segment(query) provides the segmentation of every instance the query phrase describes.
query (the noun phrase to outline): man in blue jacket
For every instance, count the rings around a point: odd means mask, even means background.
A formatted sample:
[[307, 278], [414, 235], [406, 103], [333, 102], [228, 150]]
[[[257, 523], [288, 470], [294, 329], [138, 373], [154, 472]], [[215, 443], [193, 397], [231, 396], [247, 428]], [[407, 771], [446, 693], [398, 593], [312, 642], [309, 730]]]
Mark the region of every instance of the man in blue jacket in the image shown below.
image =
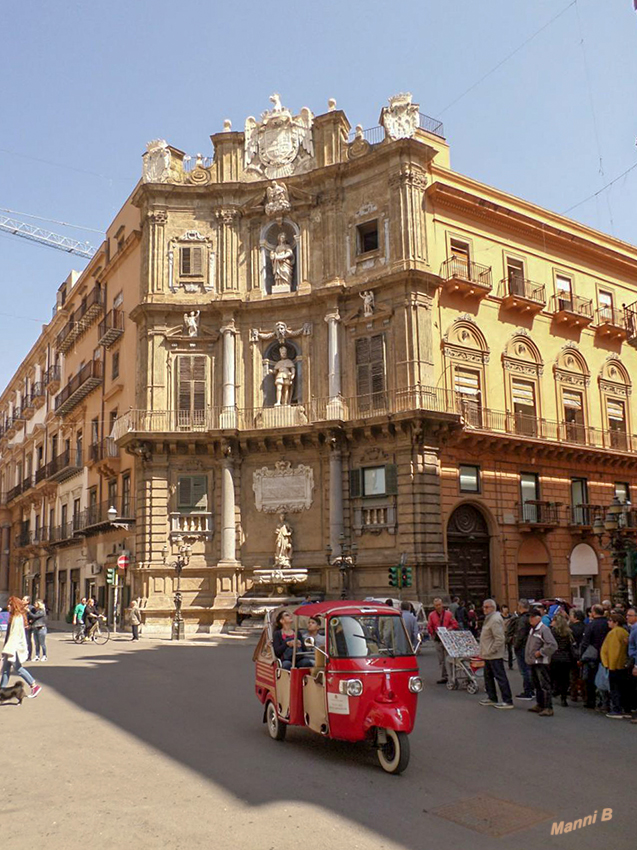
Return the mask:
[[631, 688], [630, 690], [631, 720], [632, 723], [637, 724], [637, 609], [633, 608], [629, 608], [626, 613], [626, 619], [630, 630], [628, 651], [629, 665], [633, 665], [630, 671]]
[[604, 609], [600, 604], [594, 604], [591, 610], [591, 619], [585, 629], [580, 648], [580, 657], [583, 668], [583, 677], [586, 683], [586, 708], [595, 709], [595, 700], [596, 696], [595, 677], [598, 669], [601, 650], [602, 645], [609, 630], [608, 621], [605, 615]]

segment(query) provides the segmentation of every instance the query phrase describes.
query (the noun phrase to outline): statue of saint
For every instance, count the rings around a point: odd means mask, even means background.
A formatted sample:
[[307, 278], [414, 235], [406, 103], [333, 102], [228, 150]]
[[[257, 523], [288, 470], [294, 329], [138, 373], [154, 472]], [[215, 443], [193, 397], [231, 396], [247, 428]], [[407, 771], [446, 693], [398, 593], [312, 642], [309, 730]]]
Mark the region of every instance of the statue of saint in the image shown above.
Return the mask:
[[274, 281], [274, 288], [278, 291], [292, 291], [292, 282], [294, 259], [294, 253], [293, 249], [289, 244], [285, 233], [281, 232], [278, 237], [277, 247], [270, 252]]
[[363, 313], [364, 317], [370, 317], [373, 315], [375, 307], [375, 299], [373, 291], [369, 290], [359, 293], [359, 294], [363, 301]]
[[198, 332], [198, 324], [200, 316], [200, 311], [193, 311], [184, 313], [184, 323], [186, 330], [188, 336], [193, 337], [197, 336]]
[[288, 568], [291, 566], [292, 548], [292, 528], [285, 520], [285, 512], [279, 515], [280, 521], [275, 533], [275, 551], [274, 556], [275, 566], [281, 568]]
[[296, 372], [296, 368], [292, 360], [288, 359], [288, 350], [285, 345], [281, 345], [279, 349], [280, 359], [275, 363], [273, 368], [276, 393], [276, 397], [275, 406], [287, 405], [291, 404], [293, 385]]

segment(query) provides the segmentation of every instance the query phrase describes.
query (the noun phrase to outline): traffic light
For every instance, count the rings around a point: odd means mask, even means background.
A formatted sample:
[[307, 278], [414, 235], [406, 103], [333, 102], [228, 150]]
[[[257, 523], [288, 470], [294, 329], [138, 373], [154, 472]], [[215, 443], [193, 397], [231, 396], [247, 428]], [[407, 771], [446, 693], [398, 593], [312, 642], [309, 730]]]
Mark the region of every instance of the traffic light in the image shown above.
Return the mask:
[[399, 587], [399, 580], [400, 578], [399, 573], [399, 569], [397, 566], [393, 566], [388, 569], [388, 580], [389, 586], [395, 587]]
[[403, 565], [401, 569], [402, 587], [412, 587], [412, 568], [407, 566]]
[[116, 572], [115, 568], [107, 568], [106, 573], [106, 581], [108, 585], [115, 585], [116, 581]]

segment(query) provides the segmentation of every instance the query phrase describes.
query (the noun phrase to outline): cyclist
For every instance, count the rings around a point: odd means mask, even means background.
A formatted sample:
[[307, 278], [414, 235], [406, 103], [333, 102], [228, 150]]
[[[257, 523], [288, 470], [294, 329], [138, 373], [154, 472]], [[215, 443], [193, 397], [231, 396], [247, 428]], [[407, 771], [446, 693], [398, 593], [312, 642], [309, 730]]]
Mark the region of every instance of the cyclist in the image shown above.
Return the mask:
[[84, 626], [84, 632], [87, 638], [92, 638], [94, 630], [99, 618], [99, 615], [93, 598], [89, 598], [87, 601], [83, 616]]

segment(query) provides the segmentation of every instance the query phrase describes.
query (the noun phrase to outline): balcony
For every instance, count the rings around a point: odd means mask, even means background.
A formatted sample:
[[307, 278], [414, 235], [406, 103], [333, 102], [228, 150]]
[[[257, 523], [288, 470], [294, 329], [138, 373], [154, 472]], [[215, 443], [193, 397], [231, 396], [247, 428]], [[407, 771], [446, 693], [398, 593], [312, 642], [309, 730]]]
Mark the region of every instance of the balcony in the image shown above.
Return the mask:
[[552, 296], [551, 301], [550, 310], [554, 315], [557, 322], [573, 327], [587, 327], [593, 320], [593, 311], [592, 300], [573, 295], [562, 294]]
[[14, 500], [22, 494], [23, 490], [23, 482], [21, 482], [12, 488], [7, 491], [6, 498], [6, 502], [7, 504]]
[[591, 530], [596, 517], [602, 513], [603, 509], [601, 505], [580, 504], [569, 506], [569, 525], [572, 530], [580, 531], [583, 530]]
[[116, 476], [120, 472], [121, 461], [120, 450], [116, 443], [111, 437], [107, 437], [90, 445], [87, 462], [96, 466], [99, 472], [110, 477]]
[[598, 308], [595, 312], [595, 333], [604, 339], [610, 339], [621, 340], [627, 338], [628, 332], [625, 311], [606, 306]]
[[170, 521], [170, 535], [171, 539], [182, 537], [182, 538], [211, 539], [213, 535], [213, 520], [212, 513], [207, 512], [189, 513], [184, 513], [174, 512], [169, 515]]
[[539, 312], [546, 306], [546, 291], [544, 285], [526, 279], [514, 277], [508, 277], [500, 281], [498, 294], [502, 301], [503, 306], [507, 309], [531, 314]]
[[465, 297], [483, 298], [491, 292], [492, 286], [492, 268], [457, 257], [448, 258], [442, 265], [440, 275], [443, 280], [443, 287], [452, 294], [459, 294]]
[[80, 530], [79, 517], [50, 529], [48, 544], [54, 546], [58, 545], [62, 546], [71, 544], [77, 542], [77, 534]]
[[30, 401], [34, 409], [39, 409], [45, 401], [45, 387], [43, 381], [33, 383], [31, 391]]
[[[117, 497], [112, 500], [108, 500], [90, 506], [83, 511], [76, 524], [76, 533], [81, 533], [86, 535], [95, 534], [106, 531], [112, 530], [112, 523], [130, 525], [135, 523], [135, 510], [133, 500], [129, 497]], [[115, 508], [117, 515], [112, 519], [108, 513], [111, 508]]]
[[521, 531], [545, 530], [549, 530], [556, 527], [560, 524], [560, 511], [561, 503], [538, 500], [528, 500], [523, 503], [517, 503], [518, 515], [518, 526]]
[[22, 413], [25, 420], [30, 420], [35, 412], [35, 406], [32, 399], [31, 395], [25, 397], [22, 407]]
[[58, 391], [60, 386], [61, 375], [60, 366], [58, 365], [53, 365], [45, 373], [43, 384], [44, 384], [44, 389], [48, 390], [50, 393], [54, 393]]
[[70, 478], [78, 473], [82, 470], [82, 457], [72, 450], [67, 449], [36, 472], [36, 483], [42, 480], [48, 480], [61, 482]]
[[124, 314], [122, 310], [112, 308], [105, 316], [99, 324], [98, 329], [98, 343], [109, 348], [120, 338], [124, 331]]
[[103, 363], [100, 359], [87, 362], [59, 393], [55, 399], [55, 411], [57, 415], [65, 415], [75, 407], [91, 392], [103, 382]]
[[82, 300], [80, 304], [71, 315], [68, 321], [57, 335], [56, 342], [56, 349], [62, 353], [68, 352], [75, 342], [83, 335], [93, 322], [104, 310], [104, 294], [99, 286], [95, 286]]

